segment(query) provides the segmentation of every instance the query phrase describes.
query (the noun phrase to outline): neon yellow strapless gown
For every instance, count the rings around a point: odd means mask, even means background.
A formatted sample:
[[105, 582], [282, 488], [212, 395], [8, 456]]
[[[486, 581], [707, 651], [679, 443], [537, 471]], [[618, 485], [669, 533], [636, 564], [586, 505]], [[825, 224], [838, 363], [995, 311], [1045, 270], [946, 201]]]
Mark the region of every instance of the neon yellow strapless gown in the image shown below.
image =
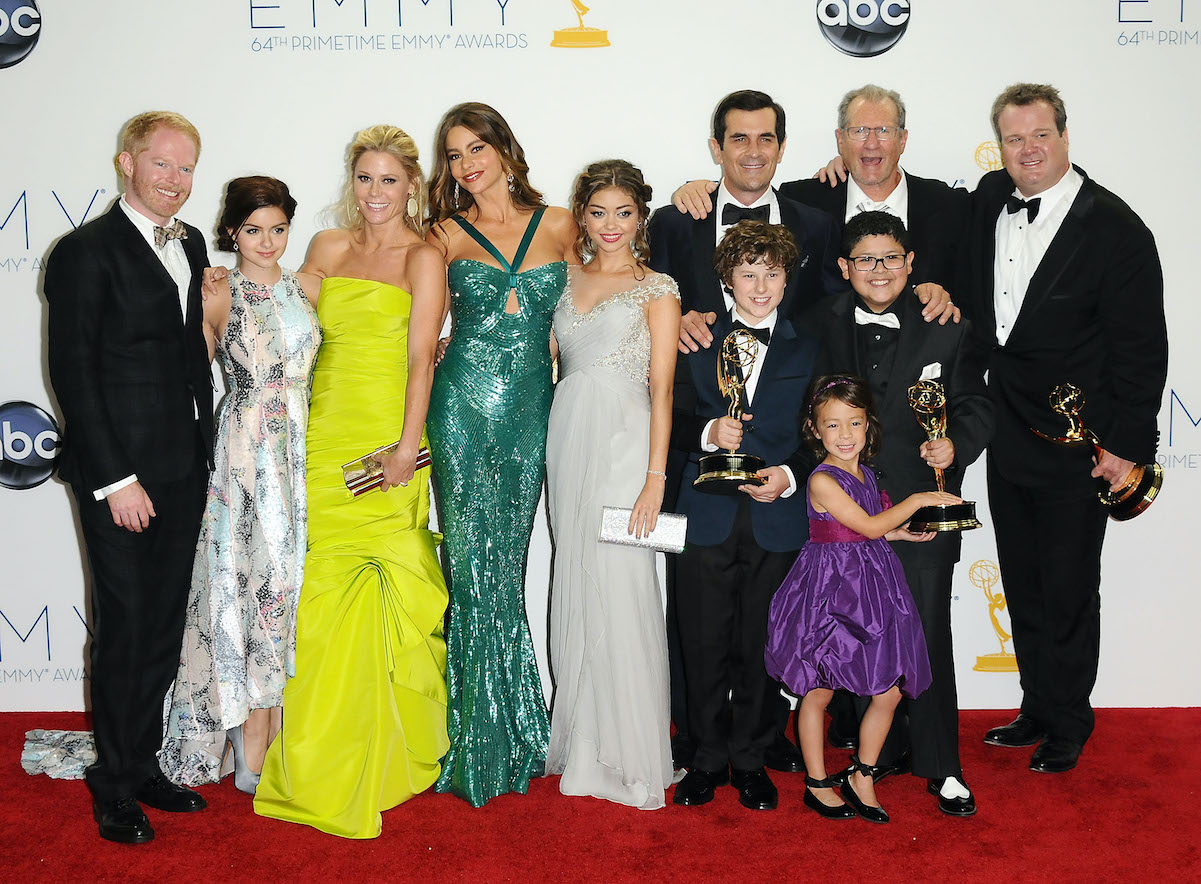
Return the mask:
[[317, 312], [325, 335], [314, 368], [307, 442], [308, 546], [297, 617], [296, 674], [283, 690], [284, 728], [268, 752], [254, 803], [258, 815], [302, 823], [342, 837], [371, 838], [381, 834], [381, 813], [430, 787], [440, 775], [440, 760], [447, 751], [444, 618], [448, 595], [435, 550], [439, 537], [428, 530], [429, 504], [428, 473], [422, 469], [408, 486], [353, 498], [343, 484], [341, 464], [400, 437], [404, 413], [410, 295], [397, 287], [368, 280], [331, 277], [322, 282]]

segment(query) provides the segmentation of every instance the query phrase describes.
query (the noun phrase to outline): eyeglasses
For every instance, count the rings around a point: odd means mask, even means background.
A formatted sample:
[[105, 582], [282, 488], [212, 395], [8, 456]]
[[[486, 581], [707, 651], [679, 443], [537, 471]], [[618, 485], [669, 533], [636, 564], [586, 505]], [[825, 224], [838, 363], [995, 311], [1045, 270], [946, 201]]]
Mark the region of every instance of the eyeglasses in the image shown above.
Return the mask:
[[870, 272], [875, 270], [879, 264], [883, 264], [884, 268], [888, 270], [900, 270], [905, 266], [907, 256], [902, 254], [890, 254], [881, 257], [877, 257], [869, 255], [850, 257], [849, 261], [855, 269], [861, 272]]
[[861, 126], [857, 127], [845, 127], [843, 130], [852, 141], [866, 141], [873, 132], [879, 141], [890, 141], [898, 139], [904, 130], [897, 126], [884, 126], [870, 127]]

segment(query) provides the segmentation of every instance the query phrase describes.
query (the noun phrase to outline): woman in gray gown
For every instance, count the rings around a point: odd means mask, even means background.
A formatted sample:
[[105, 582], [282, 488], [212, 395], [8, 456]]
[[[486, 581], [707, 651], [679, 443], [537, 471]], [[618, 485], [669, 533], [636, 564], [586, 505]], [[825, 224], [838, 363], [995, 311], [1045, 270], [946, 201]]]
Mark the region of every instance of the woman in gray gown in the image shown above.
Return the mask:
[[663, 500], [680, 311], [678, 290], [672, 278], [650, 271], [641, 260], [648, 252], [645, 229], [651, 190], [636, 167], [618, 159], [591, 164], [578, 178], [571, 206], [581, 234], [576, 247], [584, 266], [572, 270], [552, 322], [559, 348], [560, 376], [550, 414], [547, 455], [550, 521], [555, 547], [549, 635], [551, 665], [555, 683], [547, 773], [559, 774], [562, 794], [595, 796], [646, 810], [662, 807], [673, 775], [669, 743], [669, 694], [664, 615], [655, 567], [655, 553], [647, 549], [598, 542], [603, 506], [633, 508], [628, 530], [640, 536], [654, 529]]

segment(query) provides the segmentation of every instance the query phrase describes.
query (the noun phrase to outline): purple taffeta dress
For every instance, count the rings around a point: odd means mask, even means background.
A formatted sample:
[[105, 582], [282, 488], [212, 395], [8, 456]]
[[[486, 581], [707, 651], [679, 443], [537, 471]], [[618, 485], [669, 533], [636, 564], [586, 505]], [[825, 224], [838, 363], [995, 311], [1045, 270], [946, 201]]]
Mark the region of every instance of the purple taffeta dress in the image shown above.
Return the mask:
[[[897, 684], [905, 697], [917, 697], [931, 684], [931, 674], [922, 627], [899, 560], [885, 539], [869, 539], [840, 524], [830, 513], [817, 513], [809, 502], [810, 538], [774, 597], [770, 609], [765, 659], [767, 673], [800, 697], [814, 688], [844, 689], [861, 696], [879, 695]], [[883, 511], [884, 505], [873, 471], [863, 465], [864, 482], [839, 468], [823, 464], [816, 469], [827, 473], [871, 516]]]

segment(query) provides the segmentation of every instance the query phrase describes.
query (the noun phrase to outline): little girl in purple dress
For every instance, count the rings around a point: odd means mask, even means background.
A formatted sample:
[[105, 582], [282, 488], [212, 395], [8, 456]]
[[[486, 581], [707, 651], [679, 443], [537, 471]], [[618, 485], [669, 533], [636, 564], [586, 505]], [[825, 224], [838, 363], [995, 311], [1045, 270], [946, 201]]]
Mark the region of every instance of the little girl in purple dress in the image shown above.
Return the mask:
[[[772, 600], [765, 657], [767, 672], [802, 698], [798, 711], [800, 742], [808, 773], [803, 803], [827, 819], [850, 819], [857, 815], [876, 823], [889, 821], [876, 799], [874, 787], [875, 766], [901, 696], [916, 697], [930, 685], [931, 677], [923, 631], [901, 565], [887, 540], [927, 541], [935, 534], [914, 534], [902, 527], [921, 506], [961, 502], [956, 496], [939, 492], [918, 492], [893, 507], [878, 487], [872, 470], [859, 462], [872, 456], [878, 447], [880, 431], [866, 381], [847, 376], [824, 376], [814, 382], [805, 433], [818, 456], [825, 456], [808, 481], [810, 539]], [[860, 726], [859, 751], [846, 771], [831, 778], [825, 775], [823, 736], [825, 710], [836, 688], [873, 698]], [[839, 784], [843, 802], [833, 790]]]

